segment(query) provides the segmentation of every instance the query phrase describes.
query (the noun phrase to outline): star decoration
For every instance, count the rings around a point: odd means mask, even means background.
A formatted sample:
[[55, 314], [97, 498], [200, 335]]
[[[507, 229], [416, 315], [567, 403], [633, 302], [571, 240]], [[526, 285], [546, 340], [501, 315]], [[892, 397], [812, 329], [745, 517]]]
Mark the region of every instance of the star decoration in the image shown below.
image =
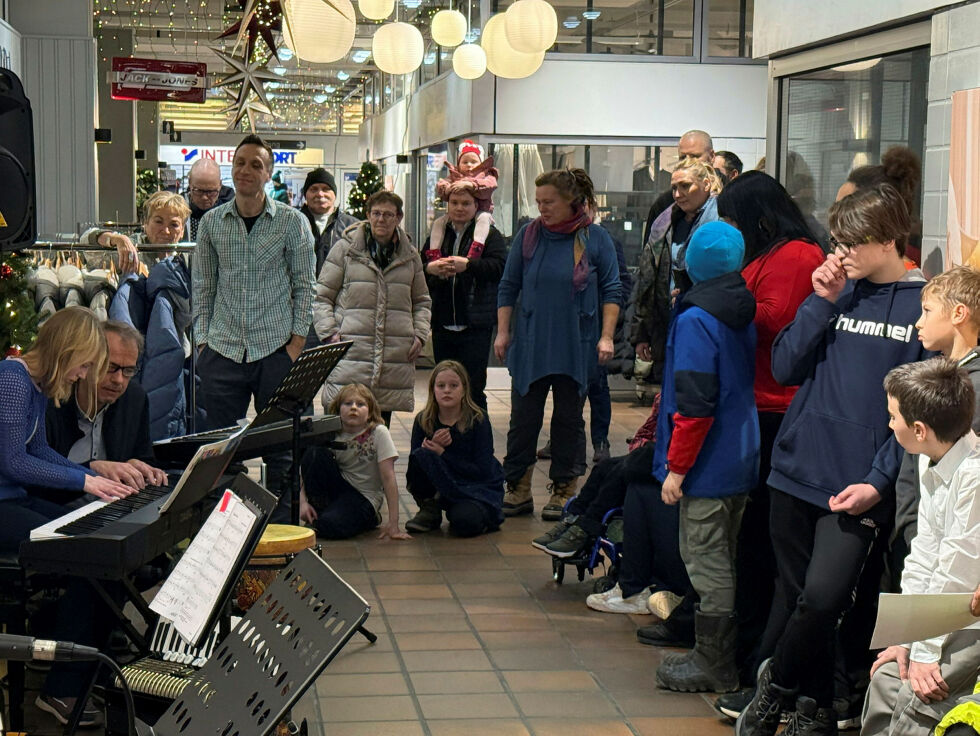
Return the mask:
[[267, 115], [274, 118], [278, 117], [267, 104], [253, 98], [250, 98], [243, 103], [239, 103], [237, 100], [220, 112], [225, 113], [234, 111], [235, 115], [233, 120], [229, 125], [228, 130], [233, 130], [237, 129], [243, 118], [247, 117], [250, 129], [253, 133], [257, 131], [257, 126], [256, 115], [261, 114]]
[[240, 44], [245, 43], [245, 52], [244, 56], [247, 60], [252, 57], [258, 38], [262, 38], [278, 61], [278, 55], [273, 31], [282, 31], [282, 10], [280, 0], [238, 0], [239, 4], [243, 9], [243, 16], [241, 20], [235, 23], [220, 34], [218, 38], [225, 38], [235, 35], [237, 40], [233, 51], [237, 52]]
[[243, 58], [232, 55], [216, 49], [212, 49], [217, 56], [233, 68], [233, 72], [216, 83], [216, 87], [225, 87], [236, 84], [241, 84], [233, 102], [221, 112], [235, 111], [235, 118], [229, 129], [236, 129], [244, 116], [248, 116], [252, 131], [256, 131], [254, 115], [260, 113], [275, 116], [271, 109], [271, 104], [262, 81], [277, 81], [281, 78], [266, 68], [267, 61], [255, 61], [249, 62]]

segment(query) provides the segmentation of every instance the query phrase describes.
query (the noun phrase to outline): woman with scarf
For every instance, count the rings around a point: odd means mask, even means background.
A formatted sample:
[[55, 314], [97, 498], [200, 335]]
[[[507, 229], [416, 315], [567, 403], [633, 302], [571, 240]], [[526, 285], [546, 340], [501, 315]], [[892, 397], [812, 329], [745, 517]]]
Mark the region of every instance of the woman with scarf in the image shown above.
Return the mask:
[[545, 520], [560, 520], [563, 506], [575, 494], [577, 482], [576, 457], [580, 436], [584, 436], [583, 407], [590, 376], [613, 355], [613, 334], [619, 311], [620, 285], [615, 247], [606, 231], [593, 223], [590, 213], [596, 206], [593, 183], [583, 169], [563, 169], [544, 173], [536, 179], [536, 200], [540, 216], [521, 229], [513, 240], [498, 292], [498, 333], [493, 347], [497, 358], [507, 363], [512, 379], [511, 414], [504, 468], [507, 487], [502, 508], [506, 517], [534, 512], [530, 480], [548, 392], [554, 390], [550, 497], [541, 514]]
[[671, 293], [676, 289], [685, 290], [689, 286], [684, 265], [684, 251], [691, 236], [701, 225], [718, 219], [716, 197], [722, 187], [722, 182], [713, 168], [698, 158], [686, 157], [675, 166], [670, 186], [675, 203], [655, 219], [640, 257], [631, 334], [631, 340], [640, 359], [662, 367], [672, 303]]

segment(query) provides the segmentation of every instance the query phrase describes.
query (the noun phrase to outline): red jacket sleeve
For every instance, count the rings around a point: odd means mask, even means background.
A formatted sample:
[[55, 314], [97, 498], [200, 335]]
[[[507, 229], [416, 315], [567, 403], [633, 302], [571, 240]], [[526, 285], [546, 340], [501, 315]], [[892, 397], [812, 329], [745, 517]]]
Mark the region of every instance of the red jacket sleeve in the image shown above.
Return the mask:
[[704, 441], [714, 421], [714, 416], [696, 417], [686, 417], [675, 412], [673, 419], [674, 425], [667, 457], [668, 470], [681, 475], [686, 475], [694, 465]]

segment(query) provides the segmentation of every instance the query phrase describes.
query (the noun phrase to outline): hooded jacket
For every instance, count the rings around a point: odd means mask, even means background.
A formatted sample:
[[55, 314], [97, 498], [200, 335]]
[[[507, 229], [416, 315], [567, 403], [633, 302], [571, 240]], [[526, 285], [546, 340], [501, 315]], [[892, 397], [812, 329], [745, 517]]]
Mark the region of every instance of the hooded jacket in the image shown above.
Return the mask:
[[405, 231], [399, 226], [396, 233], [397, 245], [391, 263], [382, 271], [371, 257], [367, 243], [368, 222], [361, 222], [347, 229], [343, 237], [330, 251], [319, 275], [313, 312], [313, 324], [320, 340], [324, 341], [339, 333], [342, 339], [355, 342], [344, 358], [331, 373], [321, 395], [322, 404], [327, 408], [341, 387], [353, 382], [361, 382], [372, 390], [382, 411], [411, 411], [414, 407], [415, 366], [408, 356], [414, 340], [428, 341], [430, 331], [431, 302], [420, 257]]
[[685, 495], [716, 498], [748, 492], [757, 485], [760, 439], [753, 389], [756, 337], [754, 320], [756, 304], [741, 275], [733, 272], [698, 283], [680, 297], [668, 332], [664, 376], [653, 460], [653, 476], [662, 484], [670, 470], [686, 475], [681, 487]]
[[925, 358], [930, 354], [920, 345], [914, 325], [920, 314], [920, 291], [925, 282], [920, 271], [909, 271], [900, 281], [880, 284], [866, 280], [849, 281], [835, 303], [814, 294], [802, 303], [793, 322], [786, 326], [774, 340], [772, 355], [773, 377], [782, 385], [799, 385], [775, 440], [769, 486], [826, 510], [830, 497], [852, 484], [867, 483], [875, 487], [883, 499], [863, 516], [878, 525], [890, 525], [894, 511], [894, 487], [903, 452], [889, 429], [886, 396], [882, 383], [890, 368]]
[[336, 208], [329, 216], [325, 229], [320, 233], [315, 217], [305, 203], [300, 209], [309, 222], [311, 230], [314, 236], [314, 248], [316, 256], [315, 274], [318, 276], [331, 247], [342, 238], [345, 230], [349, 227], [358, 223], [358, 219]]

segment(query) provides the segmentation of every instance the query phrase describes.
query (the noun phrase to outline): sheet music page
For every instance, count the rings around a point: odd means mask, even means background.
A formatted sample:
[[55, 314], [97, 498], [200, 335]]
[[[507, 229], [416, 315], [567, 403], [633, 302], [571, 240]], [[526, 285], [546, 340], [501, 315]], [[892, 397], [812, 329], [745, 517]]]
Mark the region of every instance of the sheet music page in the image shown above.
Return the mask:
[[166, 512], [177, 497], [184, 485], [187, 478], [191, 477], [194, 466], [206, 459], [225, 452], [234, 450], [249, 427], [244, 426], [223, 440], [200, 446], [182, 474], [177, 484], [159, 509], [161, 514]]
[[874, 649], [896, 644], [908, 644], [967, 628], [977, 628], [980, 623], [970, 612], [971, 593], [921, 594], [891, 594], [881, 593], [879, 599], [877, 620], [870, 647]]
[[230, 490], [226, 490], [220, 502], [212, 512], [150, 605], [151, 610], [171, 621], [179, 634], [187, 641], [196, 641], [203, 631], [209, 617], [216, 606], [226, 582], [258, 518], [241, 499]]

